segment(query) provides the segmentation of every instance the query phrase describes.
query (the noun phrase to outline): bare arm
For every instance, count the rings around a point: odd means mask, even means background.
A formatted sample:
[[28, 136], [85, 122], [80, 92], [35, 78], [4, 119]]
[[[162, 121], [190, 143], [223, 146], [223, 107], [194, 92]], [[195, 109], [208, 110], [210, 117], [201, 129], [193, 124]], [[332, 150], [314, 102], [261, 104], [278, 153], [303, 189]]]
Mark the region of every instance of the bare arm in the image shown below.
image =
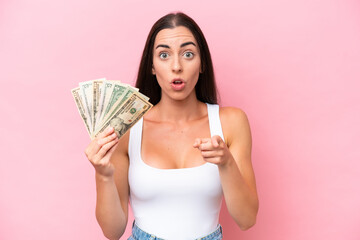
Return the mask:
[[128, 133], [118, 140], [112, 129], [106, 131], [91, 142], [85, 152], [89, 160], [93, 165], [95, 169], [96, 188], [97, 192], [96, 211], [96, 218], [105, 236], [109, 239], [119, 239], [124, 233], [128, 219], [128, 182], [127, 178], [128, 170], [128, 157], [127, 153], [128, 139]]
[[225, 136], [229, 136], [225, 140], [231, 154], [227, 156], [228, 160], [224, 164], [219, 166], [219, 171], [222, 183], [226, 204], [230, 214], [242, 230], [246, 230], [255, 224], [259, 205], [255, 177], [251, 161], [251, 152], [252, 142], [250, 128], [246, 114], [239, 109], [231, 108], [222, 109], [222, 120], [224, 128], [224, 132]]
[[214, 136], [210, 139], [197, 139], [194, 146], [199, 148], [203, 156], [204, 160], [218, 165], [221, 182], [228, 211], [237, 224], [242, 230], [246, 230], [255, 224], [259, 205], [254, 174], [251, 162], [251, 136], [249, 124], [245, 113], [239, 109], [233, 108], [222, 108], [220, 111], [220, 116], [223, 128], [225, 138], [225, 142], [218, 136]]

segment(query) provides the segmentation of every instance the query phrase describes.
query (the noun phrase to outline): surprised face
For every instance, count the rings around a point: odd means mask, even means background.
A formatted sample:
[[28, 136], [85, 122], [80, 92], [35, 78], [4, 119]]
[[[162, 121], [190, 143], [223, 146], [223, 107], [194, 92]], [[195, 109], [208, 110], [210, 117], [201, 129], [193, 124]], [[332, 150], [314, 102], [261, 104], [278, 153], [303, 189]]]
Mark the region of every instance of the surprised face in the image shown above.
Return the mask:
[[156, 37], [153, 52], [153, 65], [152, 72], [156, 77], [161, 89], [162, 95], [162, 100], [169, 99], [180, 101], [189, 98], [195, 98], [196, 100], [195, 86], [198, 80], [201, 68], [200, 52], [195, 38], [189, 29], [182, 26], [171, 29], [164, 29], [159, 32]]

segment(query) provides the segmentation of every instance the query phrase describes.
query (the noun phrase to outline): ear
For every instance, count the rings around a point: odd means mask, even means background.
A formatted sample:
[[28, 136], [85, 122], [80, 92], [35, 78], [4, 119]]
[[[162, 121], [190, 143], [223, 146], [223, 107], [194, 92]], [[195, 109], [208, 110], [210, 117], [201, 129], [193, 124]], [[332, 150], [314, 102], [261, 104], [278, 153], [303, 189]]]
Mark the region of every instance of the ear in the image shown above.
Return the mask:
[[152, 66], [152, 74], [155, 75], [156, 75], [156, 74], [153, 64]]

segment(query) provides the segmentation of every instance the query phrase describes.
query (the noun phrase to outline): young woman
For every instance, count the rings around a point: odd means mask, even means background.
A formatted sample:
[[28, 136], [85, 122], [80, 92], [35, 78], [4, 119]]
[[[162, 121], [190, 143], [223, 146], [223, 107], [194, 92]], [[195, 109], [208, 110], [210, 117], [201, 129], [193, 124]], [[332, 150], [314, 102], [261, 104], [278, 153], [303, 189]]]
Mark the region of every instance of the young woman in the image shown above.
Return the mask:
[[172, 240], [203, 239], [222, 239], [222, 228], [218, 221], [223, 196], [228, 210], [237, 225], [244, 231], [255, 224], [258, 207], [258, 201], [255, 178], [251, 162], [251, 134], [246, 114], [240, 109], [229, 107], [220, 108], [217, 104], [217, 96], [212, 63], [207, 43], [198, 25], [189, 17], [182, 13], [165, 15], [155, 23], [150, 32], [146, 42], [139, 69], [136, 85], [142, 93], [148, 96], [154, 107], [119, 140], [113, 128], [109, 128], [92, 141], [84, 152], [95, 168], [97, 193], [96, 216], [105, 236], [110, 239], [119, 239], [124, 233], [128, 220], [128, 205], [129, 199], [135, 218], [130, 239], [168, 239]]

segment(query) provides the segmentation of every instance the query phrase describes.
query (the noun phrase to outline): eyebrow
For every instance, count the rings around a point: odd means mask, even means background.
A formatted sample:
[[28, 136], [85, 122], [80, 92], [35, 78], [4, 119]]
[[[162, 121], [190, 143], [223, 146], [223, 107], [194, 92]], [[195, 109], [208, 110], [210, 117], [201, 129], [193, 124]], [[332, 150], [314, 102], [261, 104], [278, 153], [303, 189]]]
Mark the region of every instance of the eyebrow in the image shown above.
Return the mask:
[[[193, 42], [189, 41], [189, 42], [182, 43], [180, 46], [181, 48], [188, 45], [194, 45], [196, 48], [196, 44]], [[162, 44], [158, 44], [160, 45], [157, 45], [156, 49], [159, 47], [167, 48], [171, 49], [170, 48], [168, 45]]]

